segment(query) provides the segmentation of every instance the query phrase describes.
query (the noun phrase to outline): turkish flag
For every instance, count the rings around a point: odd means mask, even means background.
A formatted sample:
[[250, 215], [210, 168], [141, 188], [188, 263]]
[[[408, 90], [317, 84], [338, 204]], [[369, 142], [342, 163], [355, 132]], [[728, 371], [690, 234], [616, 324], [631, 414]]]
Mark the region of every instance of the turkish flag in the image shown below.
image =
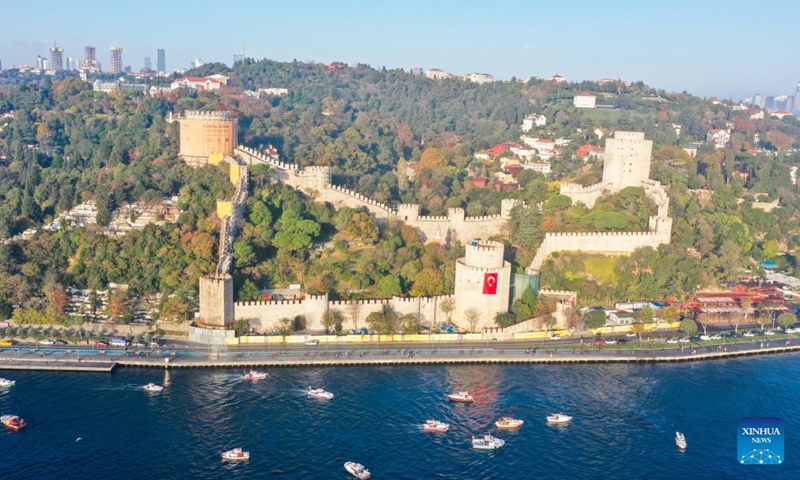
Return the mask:
[[484, 277], [483, 290], [483, 294], [495, 295], [497, 293], [498, 273], [485, 273]]

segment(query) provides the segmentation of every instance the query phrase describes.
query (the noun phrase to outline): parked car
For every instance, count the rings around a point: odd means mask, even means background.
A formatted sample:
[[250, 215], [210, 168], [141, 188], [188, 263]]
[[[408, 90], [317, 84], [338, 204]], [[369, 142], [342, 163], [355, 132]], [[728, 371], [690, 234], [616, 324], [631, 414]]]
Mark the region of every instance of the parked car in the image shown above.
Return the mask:
[[55, 345], [55, 341], [54, 340], [46, 339], [39, 342], [40, 345]]
[[708, 335], [700, 335], [700, 340], [702, 341], [709, 340], [712, 338]]
[[666, 341], [666, 343], [671, 344], [675, 344], [679, 342], [678, 339], [672, 338], [668, 338]]
[[617, 341], [613, 339], [608, 339], [610, 340], [606, 340], [606, 344], [608, 345], [612, 345], [617, 343]]
[[743, 335], [745, 337], [754, 337], [755, 335], [755, 333], [750, 331], [746, 332], [744, 332]]
[[97, 341], [96, 343], [95, 341], [95, 346], [98, 347], [106, 347], [109, 345], [105, 342], [101, 341]]
[[601, 339], [598, 339], [594, 342], [599, 346], [606, 345], [607, 342], [605, 340]]
[[552, 340], [557, 340], [561, 339], [561, 336], [557, 334], [552, 334], [550, 338]]
[[715, 334], [708, 337], [712, 340], [721, 340], [723, 338], [722, 336], [718, 334]]
[[54, 343], [54, 345], [58, 346], [62, 346], [67, 345], [67, 342], [60, 340], [56, 340]]
[[312, 339], [305, 342], [305, 345], [310, 346], [315, 346], [319, 345], [320, 341], [316, 339]]
[[140, 348], [145, 347], [145, 344], [142, 342], [136, 342], [131, 345], [134, 347]]
[[636, 333], [632, 332], [627, 332], [626, 335], [626, 337], [636, 337], [637, 335]]
[[686, 337], [683, 337], [678, 339], [678, 341], [681, 343], [688, 343], [690, 342], [690, 338]]
[[620, 344], [624, 344], [628, 343], [628, 339], [624, 337], [617, 339], [617, 343]]
[[775, 335], [776, 333], [777, 332], [770, 330], [768, 330], [762, 333], [765, 335]]

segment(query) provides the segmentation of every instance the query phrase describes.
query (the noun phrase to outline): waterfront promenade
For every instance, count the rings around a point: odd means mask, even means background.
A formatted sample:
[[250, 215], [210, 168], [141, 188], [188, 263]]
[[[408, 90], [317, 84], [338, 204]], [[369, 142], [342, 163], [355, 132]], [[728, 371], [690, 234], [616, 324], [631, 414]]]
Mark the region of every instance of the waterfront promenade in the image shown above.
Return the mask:
[[352, 347], [338, 346], [333, 350], [314, 347], [288, 350], [191, 350], [185, 349], [131, 350], [111, 349], [103, 350], [25, 348], [5, 348], [0, 351], [0, 370], [91, 371], [110, 371], [117, 367], [168, 368], [227, 368], [337, 366], [363, 366], [475, 364], [624, 363], [668, 363], [702, 361], [757, 355], [800, 352], [800, 341], [777, 339], [768, 341], [757, 341], [716, 345], [691, 345], [680, 348], [615, 348], [611, 346], [600, 348], [584, 346], [551, 348], [529, 346], [495, 348], [475, 345], [466, 345], [453, 348], [399, 348], [388, 345], [366, 347], [357, 344]]

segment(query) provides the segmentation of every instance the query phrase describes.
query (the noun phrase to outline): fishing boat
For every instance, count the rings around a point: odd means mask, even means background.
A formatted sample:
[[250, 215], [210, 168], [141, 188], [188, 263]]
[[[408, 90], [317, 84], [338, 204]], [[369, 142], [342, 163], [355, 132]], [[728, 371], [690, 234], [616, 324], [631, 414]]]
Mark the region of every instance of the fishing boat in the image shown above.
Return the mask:
[[16, 415], [2, 415], [0, 418], [0, 423], [5, 427], [13, 431], [18, 431], [23, 428], [27, 426], [25, 421], [20, 417]]
[[11, 387], [15, 385], [15, 382], [16, 381], [3, 378], [0, 378], [0, 387]]
[[221, 455], [224, 460], [234, 461], [238, 461], [249, 460], [250, 456], [249, 452], [243, 451], [241, 447], [238, 447], [231, 450], [222, 453]]
[[152, 392], [159, 392], [163, 391], [164, 387], [153, 383], [152, 382], [145, 385], [142, 388], [147, 391]]
[[474, 402], [474, 397], [470, 395], [467, 391], [460, 391], [462, 392], [452, 393], [447, 395], [447, 397], [451, 402], [464, 403], [470, 403]]
[[428, 432], [443, 433], [448, 431], [450, 424], [446, 423], [435, 420], [427, 420], [425, 424], [422, 425], [422, 429], [424, 432]]
[[370, 479], [371, 475], [369, 471], [361, 464], [354, 462], [347, 461], [344, 465], [345, 470], [352, 476], [360, 480], [366, 480]]
[[686, 450], [688, 444], [687, 443], [684, 435], [680, 432], [676, 432], [675, 439], [675, 443], [678, 448], [682, 451]]
[[318, 388], [313, 390], [309, 385], [308, 389], [307, 394], [312, 397], [319, 399], [329, 400], [334, 398], [334, 393], [328, 392], [323, 389]]
[[485, 436], [478, 437], [472, 436], [472, 445], [473, 449], [482, 450], [495, 450], [501, 448], [505, 443], [505, 441], [499, 438], [495, 437], [491, 435], [483, 435]]
[[258, 380], [265, 379], [268, 375], [269, 374], [263, 372], [259, 372], [255, 370], [251, 370], [245, 374], [245, 380]]
[[562, 413], [556, 413], [546, 417], [548, 423], [555, 424], [565, 424], [571, 421], [573, 417], [566, 415]]
[[508, 417], [502, 417], [496, 421], [495, 424], [498, 429], [515, 429], [519, 428], [524, 424], [524, 420]]

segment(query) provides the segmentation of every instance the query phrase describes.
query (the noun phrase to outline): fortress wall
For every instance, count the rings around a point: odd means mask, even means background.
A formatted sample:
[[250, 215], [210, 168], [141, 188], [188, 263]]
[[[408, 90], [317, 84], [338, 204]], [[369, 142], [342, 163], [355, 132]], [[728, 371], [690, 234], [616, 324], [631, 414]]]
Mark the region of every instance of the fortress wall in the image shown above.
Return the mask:
[[383, 221], [396, 217], [396, 212], [388, 205], [377, 201], [341, 186], [330, 185], [322, 190], [317, 192], [317, 200], [333, 204], [336, 209], [344, 207], [357, 208], [366, 207], [369, 212], [378, 220]]
[[611, 184], [602, 182], [597, 184], [586, 187], [578, 184], [562, 184], [560, 187], [560, 194], [568, 196], [571, 198], [573, 203], [582, 203], [588, 207], [586, 208], [592, 208], [598, 199], [605, 194], [613, 191]]

